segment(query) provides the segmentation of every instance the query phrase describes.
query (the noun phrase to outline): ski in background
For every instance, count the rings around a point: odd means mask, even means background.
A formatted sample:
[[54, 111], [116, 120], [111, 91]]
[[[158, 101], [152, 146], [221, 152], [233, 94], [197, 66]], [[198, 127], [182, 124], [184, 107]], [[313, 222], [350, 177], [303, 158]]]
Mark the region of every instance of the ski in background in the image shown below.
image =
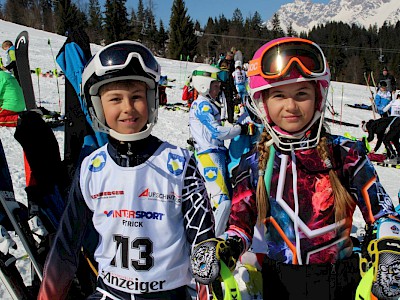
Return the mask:
[[35, 109], [36, 107], [35, 97], [33, 87], [31, 73], [29, 63], [28, 48], [29, 50], [29, 36], [27, 31], [22, 31], [16, 39], [15, 43], [15, 47], [16, 63], [20, 81], [24, 96], [27, 110]]
[[[57, 62], [65, 76], [65, 113], [66, 119], [64, 143], [64, 159], [63, 163], [68, 173], [69, 183], [72, 181], [76, 168], [85, 157], [100, 146], [107, 142], [107, 135], [98, 132], [94, 132], [91, 126], [91, 119], [85, 105], [80, 97], [80, 91], [81, 75], [87, 62], [91, 57], [90, 45], [88, 35], [82, 30], [69, 31], [67, 39], [57, 55]], [[86, 230], [87, 234], [84, 240], [84, 244], [82, 248], [80, 263], [76, 275], [80, 284], [83, 293], [87, 296], [93, 292], [96, 286], [97, 276], [97, 264], [94, 259], [94, 252], [98, 242], [98, 235], [93, 227]]]
[[400, 164], [393, 163], [381, 162], [376, 161], [372, 161], [373, 164], [379, 166], [384, 167], [388, 167], [398, 169], [400, 169]]
[[53, 75], [55, 76], [57, 85], [58, 98], [59, 108], [59, 112], [61, 112], [61, 96], [60, 91], [58, 78], [59, 74], [58, 73], [56, 61], [54, 55], [53, 50], [50, 39], [48, 39], [48, 44], [50, 48], [54, 64], [54, 66]]
[[373, 74], [371, 71], [367, 76], [367, 72], [364, 72], [364, 78], [367, 86], [371, 94], [371, 97], [369, 98], [371, 102], [371, 107], [373, 115], [373, 118], [375, 121], [376, 117], [377, 111], [374, 99], [374, 92], [373, 92], [369, 82], [370, 82], [372, 76], [372, 81], [375, 87], [376, 87], [374, 77], [373, 79]]
[[90, 45], [88, 36], [82, 29], [69, 32], [67, 39], [57, 55], [56, 61], [65, 75], [65, 131], [64, 154], [64, 164], [66, 165], [71, 181], [76, 167], [83, 158], [94, 150], [107, 142], [107, 138], [105, 134], [94, 132], [91, 126], [91, 120], [88, 112], [80, 97], [80, 91], [81, 75], [87, 62], [91, 57]]
[[[34, 258], [39, 266], [34, 265], [35, 272], [32, 272], [32, 276], [33, 287], [32, 291], [33, 295], [37, 294], [43, 275], [42, 275], [44, 263], [51, 246], [51, 237], [55, 234], [58, 227], [61, 216], [65, 208], [65, 201], [67, 192], [70, 182], [67, 172], [61, 160], [58, 143], [50, 126], [42, 117], [41, 109], [36, 106], [32, 84], [32, 78], [30, 74], [28, 52], [28, 34], [20, 33], [25, 46], [19, 50], [23, 51], [24, 63], [17, 66], [21, 69], [21, 73], [29, 73], [25, 80], [20, 82], [24, 91], [30, 91], [25, 99], [26, 103], [27, 111], [20, 114], [19, 120], [14, 136], [21, 145], [24, 151], [24, 155], [26, 182], [26, 190], [28, 200], [27, 219], [29, 223], [28, 229], [24, 233], [28, 239], [29, 235], [33, 240], [33, 250], [27, 251], [29, 256]], [[81, 288], [75, 280], [70, 290], [70, 295], [80, 298], [88, 296], [81, 293]], [[29, 254], [35, 250], [37, 253]]]
[[324, 120], [326, 120], [328, 122], [335, 124], [343, 125], [344, 126], [355, 127], [359, 127], [359, 125], [357, 124], [352, 123], [348, 122], [343, 122], [345, 121], [340, 122], [340, 120], [337, 120], [325, 117]]
[[[27, 209], [23, 204], [16, 201], [14, 194], [13, 185], [3, 147], [0, 139], [0, 213], [1, 219], [0, 221], [3, 228], [8, 231], [14, 231], [19, 238], [24, 249], [32, 263], [35, 272], [40, 280], [42, 279], [43, 267], [43, 261], [40, 261], [40, 255], [37, 250], [36, 243], [32, 235], [28, 220], [28, 214]], [[8, 249], [1, 249], [7, 253], [0, 252], [0, 277], [13, 299], [32, 299], [31, 291], [38, 290], [39, 287], [35, 281], [32, 282], [34, 286], [29, 288], [24, 283], [18, 270], [15, 266], [15, 257], [8, 253]], [[0, 235], [4, 236], [4, 232]]]

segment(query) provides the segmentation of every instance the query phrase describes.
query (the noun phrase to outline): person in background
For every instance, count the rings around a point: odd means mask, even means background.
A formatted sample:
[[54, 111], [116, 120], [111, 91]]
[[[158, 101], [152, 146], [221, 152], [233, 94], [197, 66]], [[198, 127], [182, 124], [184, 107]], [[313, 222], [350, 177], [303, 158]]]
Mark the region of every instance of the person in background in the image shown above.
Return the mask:
[[386, 149], [386, 158], [385, 162], [390, 163], [400, 163], [400, 117], [396, 116], [386, 117], [380, 118], [376, 120], [370, 120], [362, 123], [362, 130], [368, 133], [367, 141], [372, 142], [376, 134], [377, 140], [375, 147], [371, 153], [376, 153], [382, 144], [382, 141]]
[[231, 49], [231, 53], [232, 52], [234, 56], [233, 55], [233, 59], [236, 63], [236, 61], [240, 61], [243, 65], [243, 55], [241, 51], [236, 49], [236, 47], [232, 47]]
[[192, 87], [197, 90], [199, 94], [198, 98], [193, 102], [189, 114], [189, 125], [191, 136], [193, 137], [198, 167], [204, 179], [214, 212], [215, 220], [215, 231], [217, 236], [225, 231], [231, 203], [231, 186], [227, 169], [227, 149], [224, 144], [224, 140], [229, 140], [240, 134], [247, 134], [248, 130], [248, 125], [235, 125], [231, 127], [224, 127], [221, 123], [221, 104], [217, 100], [220, 93], [220, 89], [221, 81], [220, 77], [221, 70], [215, 67], [207, 65], [196, 67], [192, 74]]
[[220, 53], [219, 56], [217, 63], [218, 67], [219, 66], [221, 62], [225, 59], [225, 54], [224, 53]]
[[233, 77], [237, 93], [237, 97], [240, 99], [240, 103], [243, 107], [245, 102], [245, 97], [247, 94], [246, 86], [247, 80], [246, 72], [242, 69], [242, 64], [240, 60], [236, 60], [238, 61], [235, 61], [235, 70], [232, 75]]
[[83, 239], [89, 226], [93, 225], [99, 236], [99, 241], [94, 256], [98, 264], [98, 274], [96, 291], [86, 299], [134, 299], [138, 300], [153, 299], [173, 300], [178, 299], [191, 300], [187, 287], [192, 278], [190, 271], [190, 254], [194, 245], [215, 236], [213, 216], [203, 179], [196, 166], [195, 156], [187, 150], [162, 141], [150, 134], [157, 120], [158, 110], [157, 87], [160, 77], [160, 66], [151, 52], [141, 44], [133, 41], [122, 41], [108, 45], [95, 54], [83, 70], [81, 92], [90, 112], [95, 128], [107, 133], [109, 142], [86, 157], [78, 167], [70, 191], [67, 205], [46, 261], [38, 299], [43, 300], [65, 299], [77, 268]]
[[[397, 299], [400, 295], [400, 287], [387, 278], [398, 278], [400, 274], [398, 263], [400, 259], [400, 219], [389, 196], [380, 182], [373, 165], [368, 158], [363, 143], [332, 134], [324, 127], [325, 104], [330, 84], [330, 71], [324, 54], [319, 46], [310, 40], [292, 37], [286, 37], [270, 41], [257, 50], [249, 64], [250, 105], [265, 126], [256, 151], [241, 159], [234, 188], [231, 212], [227, 230], [221, 238], [203, 242], [195, 247], [192, 257], [192, 268], [196, 279], [207, 283], [199, 267], [206, 269], [216, 266], [216, 270], [206, 278], [212, 283], [218, 276], [218, 263], [220, 259], [234, 270], [237, 258], [252, 245], [253, 230], [256, 223], [266, 225], [266, 255], [262, 264], [263, 290], [263, 299], [305, 299], [309, 300], [332, 299], [365, 299], [373, 294], [377, 299]], [[367, 288], [361, 291], [367, 293], [356, 298], [356, 291], [361, 279], [358, 254], [353, 253], [353, 240], [350, 236], [353, 216], [357, 205], [368, 225], [363, 254], [366, 262], [372, 256], [371, 266], [365, 262], [363, 269]], [[202, 256], [201, 252], [214, 253], [212, 260]]]
[[235, 69], [232, 52], [227, 52], [226, 57], [222, 60], [218, 66], [222, 70], [227, 71], [228, 75], [229, 75], [226, 81], [221, 81], [221, 89], [224, 93], [226, 100], [226, 110], [228, 117], [228, 122], [233, 125], [234, 121], [234, 114], [235, 104], [237, 96], [237, 92], [232, 75]]
[[17, 126], [17, 124], [19, 113], [25, 110], [25, 102], [23, 93], [21, 88], [15, 77], [11, 73], [0, 70], [0, 126], [13, 127]]
[[[384, 113], [388, 112], [390, 116], [396, 116], [400, 117], [400, 93], [398, 93], [396, 99], [393, 99], [383, 110]], [[390, 109], [390, 113], [389, 111]]]
[[2, 70], [6, 71], [10, 71], [14, 75], [20, 85], [17, 67], [16, 62], [15, 47], [11, 41], [7, 40], [2, 43], [2, 49], [7, 52], [6, 53], [6, 60], [1, 68]]
[[[388, 68], [385, 66], [384, 66], [380, 75], [378, 79], [378, 82], [382, 82], [382, 81], [386, 82], [387, 91], [393, 94], [396, 92], [397, 86], [396, 80], [394, 76], [393, 75], [389, 73]], [[380, 87], [378, 87], [378, 90], [380, 90]], [[394, 98], [395, 97], [391, 97], [390, 99]]]
[[387, 111], [384, 111], [384, 108], [390, 103], [391, 99], [391, 92], [387, 90], [387, 85], [386, 81], [381, 81], [379, 90], [375, 96], [374, 102], [378, 113], [379, 113], [381, 117], [387, 117], [388, 115]]

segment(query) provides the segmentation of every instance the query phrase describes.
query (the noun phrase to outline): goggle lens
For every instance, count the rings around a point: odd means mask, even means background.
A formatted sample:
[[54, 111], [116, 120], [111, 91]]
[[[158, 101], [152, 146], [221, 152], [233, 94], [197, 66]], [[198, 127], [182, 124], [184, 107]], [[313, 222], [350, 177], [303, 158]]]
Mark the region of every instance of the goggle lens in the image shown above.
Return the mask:
[[261, 57], [261, 61], [258, 59], [250, 62], [248, 76], [259, 75], [265, 78], [272, 79], [278, 78], [286, 75], [293, 65], [296, 65], [301, 73], [306, 76], [314, 76], [323, 75], [326, 71], [326, 61], [322, 50], [314, 44], [298, 41], [289, 41], [287, 42], [279, 43], [265, 50]]
[[205, 71], [195, 70], [194, 70], [192, 74], [194, 76], [200, 76], [209, 77], [219, 81], [226, 82], [228, 78], [228, 72], [223, 70], [219, 72], [213, 72], [213, 73]]
[[146, 67], [156, 72], [158, 72], [159, 65], [152, 54], [149, 50], [139, 45], [125, 43], [127, 44], [119, 44], [111, 46], [100, 53], [99, 58], [102, 66], [106, 67], [124, 65], [130, 57], [129, 56], [130, 53], [137, 53], [141, 56], [144, 63]]

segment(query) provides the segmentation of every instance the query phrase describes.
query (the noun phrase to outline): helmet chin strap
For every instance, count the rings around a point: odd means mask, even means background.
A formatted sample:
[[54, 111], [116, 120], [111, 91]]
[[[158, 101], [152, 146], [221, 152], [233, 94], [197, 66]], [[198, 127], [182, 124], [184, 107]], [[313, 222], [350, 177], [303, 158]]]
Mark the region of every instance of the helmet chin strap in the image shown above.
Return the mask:
[[118, 133], [118, 132], [104, 125], [98, 118], [91, 107], [89, 110], [93, 123], [92, 125], [94, 130], [108, 134], [115, 139], [119, 141], [127, 142], [140, 140], [146, 138], [151, 134], [154, 123], [148, 123], [146, 124], [147, 128], [137, 133], [125, 134]]
[[141, 140], [147, 138], [150, 134], [152, 130], [153, 124], [146, 124], [147, 128], [144, 130], [137, 133], [127, 134], [121, 134], [116, 131], [112, 129], [109, 129], [109, 135], [114, 138], [118, 140], [123, 142], [127, 142]]

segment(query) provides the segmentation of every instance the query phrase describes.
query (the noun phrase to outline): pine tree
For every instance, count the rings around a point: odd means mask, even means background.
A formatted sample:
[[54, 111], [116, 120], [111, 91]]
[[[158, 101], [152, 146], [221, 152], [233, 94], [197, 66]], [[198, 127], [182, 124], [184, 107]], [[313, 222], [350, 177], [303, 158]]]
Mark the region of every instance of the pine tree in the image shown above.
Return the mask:
[[272, 28], [273, 38], [276, 38], [283, 37], [285, 34], [282, 28], [280, 23], [279, 14], [275, 13], [273, 16], [271, 23], [272, 23]]
[[289, 24], [287, 30], [287, 36], [289, 36], [293, 37], [297, 36], [297, 34], [295, 30], [293, 28], [293, 22], [289, 22]]
[[98, 0], [89, 0], [88, 26], [88, 32], [87, 32], [91, 42], [95, 43], [100, 44], [103, 38], [102, 14], [101, 12], [100, 5]]
[[194, 26], [189, 16], [187, 16], [187, 10], [185, 4], [183, 0], [174, 0], [170, 21], [170, 36], [168, 50], [168, 57], [174, 59], [179, 59], [181, 55], [186, 59], [188, 56], [192, 58], [196, 54], [197, 42], [197, 38], [194, 33]]
[[85, 24], [86, 19], [83, 13], [79, 11], [76, 5], [69, 0], [57, 0], [55, 8], [55, 15], [57, 16], [56, 21], [56, 33], [63, 35], [67, 35], [69, 31], [79, 28], [85, 28], [87, 24]]
[[157, 53], [162, 56], [165, 56], [166, 43], [168, 39], [168, 32], [165, 30], [164, 25], [162, 20], [160, 20], [159, 27], [158, 35], [156, 40], [157, 44]]
[[157, 28], [155, 22], [155, 18], [152, 12], [155, 9], [151, 6], [152, 4], [153, 3], [149, 2], [149, 6], [146, 8], [145, 13], [145, 19], [143, 31], [142, 33], [143, 37], [143, 43], [149, 48], [154, 51], [155, 51], [156, 45], [156, 38], [158, 33]]
[[53, 32], [55, 31], [54, 23], [53, 4], [53, 0], [40, 0], [40, 4], [42, 13], [42, 29], [46, 31]]
[[105, 7], [104, 29], [105, 39], [107, 44], [127, 38], [129, 33], [128, 20], [126, 6], [126, 0], [106, 0]]
[[5, 3], [4, 13], [5, 19], [6, 20], [10, 22], [18, 24], [25, 25], [24, 14], [25, 16], [25, 5], [22, 0], [7, 0]]

